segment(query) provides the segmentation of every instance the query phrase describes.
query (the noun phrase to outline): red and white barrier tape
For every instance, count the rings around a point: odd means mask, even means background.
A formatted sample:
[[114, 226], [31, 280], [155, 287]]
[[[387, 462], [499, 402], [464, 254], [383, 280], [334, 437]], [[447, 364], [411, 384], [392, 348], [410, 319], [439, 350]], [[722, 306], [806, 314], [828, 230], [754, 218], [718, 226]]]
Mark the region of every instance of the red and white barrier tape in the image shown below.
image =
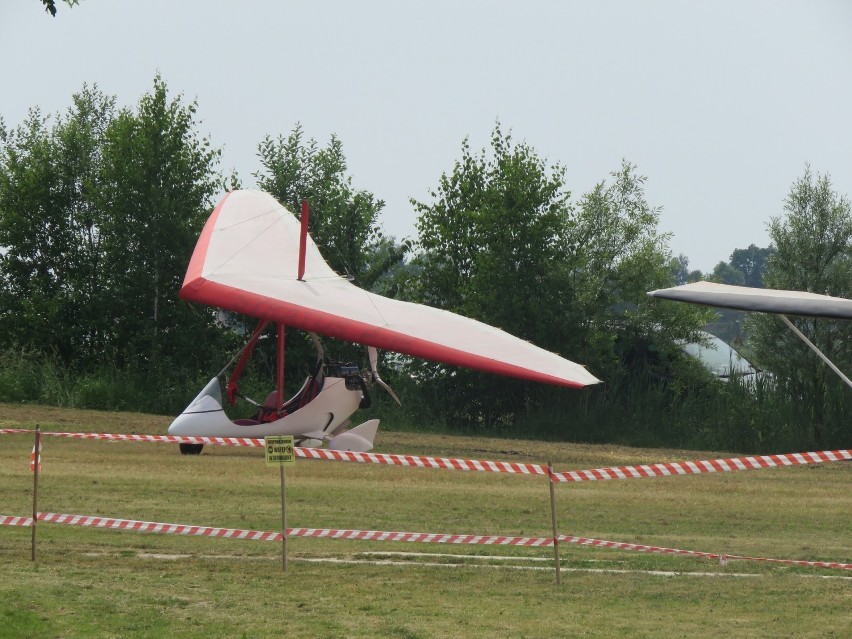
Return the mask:
[[270, 532], [176, 524], [163, 523], [90, 516], [49, 513], [38, 513], [38, 520], [52, 523], [113, 529], [193, 536], [200, 536], [267, 541], [281, 540], [282, 536], [280, 532]]
[[545, 538], [446, 534], [430, 533], [396, 532], [295, 528], [288, 530], [288, 536], [373, 541], [386, 541], [409, 542], [455, 544], [470, 544], [539, 547], [553, 545], [553, 538]]
[[560, 535], [558, 541], [569, 543], [595, 547], [609, 548], [623, 550], [655, 553], [672, 554], [683, 556], [699, 557], [717, 559], [724, 565], [730, 560], [742, 560], [768, 562], [801, 566], [852, 570], [852, 563], [830, 562], [797, 560], [779, 559], [711, 553], [638, 544], [612, 541], [581, 537]]
[[547, 475], [547, 468], [538, 464], [531, 464], [508, 462], [425, 457], [421, 456], [354, 452], [314, 448], [296, 448], [297, 456], [313, 459], [320, 459], [380, 464], [423, 468], [508, 473], [534, 475]]
[[[504, 546], [553, 547], [553, 537], [521, 537], [351, 530], [304, 528], [292, 528], [287, 531], [288, 537], [325, 538], [343, 540], [409, 542], [426, 543], [497, 545]], [[38, 513], [38, 520], [52, 523], [144, 532], [264, 541], [279, 541], [283, 538], [281, 532], [271, 532], [151, 522], [101, 517], [50, 513]], [[725, 564], [730, 560], [758, 561], [800, 566], [852, 570], [852, 563], [779, 559], [712, 553], [572, 536], [559, 535], [559, 542], [595, 547], [716, 559]], [[0, 525], [31, 526], [32, 518], [0, 516]]]
[[[182, 443], [222, 445], [249, 447], [264, 447], [264, 439], [248, 438], [216, 437], [196, 437], [161, 435], [126, 434], [85, 433], [79, 432], [75, 433], [65, 432], [42, 432], [42, 436], [51, 436], [78, 439], [137, 442], [160, 443]], [[24, 429], [0, 429], [0, 434], [32, 433], [34, 430]]]
[[27, 517], [5, 516], [0, 515], [0, 525], [9, 526], [16, 526], [27, 527], [31, 526], [33, 521], [31, 517]]
[[[647, 465], [626, 466], [550, 473], [551, 481], [558, 482], [592, 481], [700, 474], [803, 465], [845, 460], [852, 460], [852, 452], [848, 449], [823, 451], [696, 461], [658, 463]], [[548, 475], [547, 467], [537, 464], [444, 458], [391, 454], [369, 453], [296, 447], [295, 455], [302, 458], [369, 463], [409, 467], [538, 475]], [[220, 437], [198, 437], [154, 435], [43, 432], [42, 435], [82, 439], [121, 441], [202, 444], [259, 447], [264, 447], [264, 439]], [[0, 429], [0, 434], [26, 433], [33, 431], [26, 429]]]
[[[51, 523], [143, 532], [265, 541], [279, 541], [283, 538], [281, 532], [270, 532], [152, 522], [92, 516], [51, 513], [38, 513], [38, 520]], [[537, 547], [554, 545], [552, 538], [541, 538], [424, 533], [304, 528], [291, 528], [287, 530], [288, 537], [324, 538], [369, 541], [387, 541], [454, 544], [511, 545]], [[12, 525], [29, 526], [32, 522], [31, 518], [0, 516], [0, 525]]]
[[737, 458], [682, 462], [670, 462], [647, 465], [614, 467], [581, 471], [555, 472], [550, 475], [554, 482], [591, 481], [698, 474], [781, 467], [811, 464], [852, 459], [852, 450], [836, 450], [763, 456], [753, 456]]
[[[366, 453], [325, 449], [296, 447], [295, 452], [297, 458], [316, 459], [369, 463], [424, 468], [494, 472], [536, 475], [547, 475], [546, 467], [536, 464], [442, 458], [392, 454]], [[264, 447], [264, 439], [247, 438], [153, 435], [85, 433], [43, 432], [42, 436], [53, 436], [78, 439], [159, 443], [182, 443], [258, 447]], [[34, 431], [23, 429], [0, 429], [0, 434], [26, 433]]]

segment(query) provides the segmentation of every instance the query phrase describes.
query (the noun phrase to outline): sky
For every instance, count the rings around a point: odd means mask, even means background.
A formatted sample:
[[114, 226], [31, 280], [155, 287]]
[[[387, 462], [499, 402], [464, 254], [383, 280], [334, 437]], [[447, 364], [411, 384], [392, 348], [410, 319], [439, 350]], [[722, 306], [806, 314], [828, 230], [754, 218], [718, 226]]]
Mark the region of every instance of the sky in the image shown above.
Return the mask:
[[83, 0], [73, 9], [58, 1], [57, 17], [45, 13], [40, 0], [1, 0], [0, 17], [0, 116], [10, 128], [22, 123], [32, 106], [47, 114], [65, 112], [85, 82], [116, 98], [120, 106], [134, 107], [159, 73], [173, 94], [198, 103], [199, 133], [223, 149], [221, 170], [239, 174], [245, 187], [256, 186], [252, 174], [260, 169], [256, 147], [265, 136], [287, 135], [300, 122], [306, 136], [325, 146], [332, 134], [341, 139], [353, 185], [387, 202], [380, 221], [386, 232], [399, 238], [417, 235], [411, 198], [428, 203], [442, 173], [450, 173], [467, 136], [474, 151], [487, 148], [495, 123], [534, 149], [541, 158], [566, 168], [566, 185], [576, 200], [628, 160], [646, 177], [647, 202], [661, 209], [658, 230], [671, 235], [670, 250], [688, 256], [690, 268], [709, 272], [737, 248], [769, 246], [769, 219], [784, 215], [784, 199], [807, 165], [816, 173], [830, 175], [836, 193], [852, 197], [852, 5], [844, 0], [774, 1], [600, 0], [452, 0], [313, 0]]

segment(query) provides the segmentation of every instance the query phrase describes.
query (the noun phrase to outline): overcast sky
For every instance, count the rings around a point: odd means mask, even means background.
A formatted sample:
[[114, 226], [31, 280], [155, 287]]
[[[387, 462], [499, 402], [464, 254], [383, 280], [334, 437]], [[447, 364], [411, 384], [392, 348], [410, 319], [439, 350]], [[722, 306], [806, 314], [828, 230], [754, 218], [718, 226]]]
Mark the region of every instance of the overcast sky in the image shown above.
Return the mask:
[[265, 135], [287, 134], [300, 121], [307, 135], [325, 144], [333, 132], [341, 139], [355, 187], [369, 190], [387, 203], [382, 220], [385, 230], [398, 237], [414, 235], [414, 213], [408, 198], [427, 201], [442, 172], [450, 172], [466, 135], [476, 150], [486, 147], [496, 120], [549, 161], [567, 167], [567, 186], [578, 198], [628, 159], [647, 177], [646, 192], [650, 204], [662, 207], [659, 230], [672, 233], [671, 251], [688, 255], [691, 268], [707, 271], [737, 248], [768, 245], [767, 221], [783, 212], [783, 199], [808, 162], [814, 172], [831, 175], [836, 192], [852, 196], [852, 3], [842, 0], [689, 2], [685, 0], [630, 1], [456, 0], [401, 1], [173, 0], [83, 0], [73, 9], [60, 2], [55, 19], [44, 13], [40, 0], [1, 0], [0, 13], [0, 113], [8, 127], [20, 124], [33, 105], [47, 113], [64, 112], [84, 83], [94, 84], [125, 106], [134, 106], [159, 72], [172, 92], [199, 101], [200, 131], [223, 149], [223, 171], [236, 170], [247, 187], [255, 186], [256, 146]]

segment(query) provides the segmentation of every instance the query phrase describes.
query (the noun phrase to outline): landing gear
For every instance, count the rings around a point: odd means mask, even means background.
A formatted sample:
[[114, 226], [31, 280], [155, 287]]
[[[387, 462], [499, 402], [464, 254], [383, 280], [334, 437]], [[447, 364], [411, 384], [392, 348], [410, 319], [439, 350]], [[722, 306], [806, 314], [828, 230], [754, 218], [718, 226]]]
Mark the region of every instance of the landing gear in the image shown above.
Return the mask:
[[204, 444], [179, 443], [179, 448], [182, 455], [199, 455], [202, 451]]

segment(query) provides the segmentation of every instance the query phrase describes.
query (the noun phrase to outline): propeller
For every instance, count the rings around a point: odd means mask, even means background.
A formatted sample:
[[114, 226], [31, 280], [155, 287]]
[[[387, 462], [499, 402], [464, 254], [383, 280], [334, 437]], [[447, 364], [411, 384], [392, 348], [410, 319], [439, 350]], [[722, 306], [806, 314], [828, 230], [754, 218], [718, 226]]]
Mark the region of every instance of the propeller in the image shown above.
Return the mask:
[[378, 356], [378, 352], [376, 348], [369, 345], [367, 348], [373, 382], [378, 384], [389, 393], [394, 400], [401, 406], [401, 402], [391, 387], [380, 378], [377, 370]]

